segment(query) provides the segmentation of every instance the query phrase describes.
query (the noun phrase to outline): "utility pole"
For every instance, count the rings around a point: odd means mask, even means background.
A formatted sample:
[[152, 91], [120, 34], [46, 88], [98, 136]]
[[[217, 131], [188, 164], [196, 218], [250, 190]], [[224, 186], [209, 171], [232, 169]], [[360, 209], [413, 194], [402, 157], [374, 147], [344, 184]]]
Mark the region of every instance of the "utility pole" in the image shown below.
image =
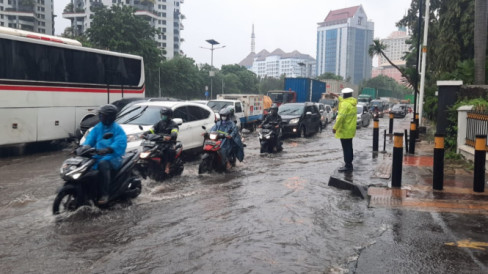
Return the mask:
[[210, 44], [211, 44], [211, 48], [207, 48], [203, 47], [200, 48], [209, 49], [211, 52], [211, 66], [209, 74], [210, 78], [210, 99], [213, 99], [213, 77], [215, 76], [215, 72], [213, 70], [213, 51], [217, 49], [220, 49], [225, 47], [225, 45], [217, 48], [214, 48], [214, 46], [220, 44], [220, 43], [213, 39], [209, 39], [205, 41]]
[[[419, 120], [421, 126], [422, 124], [423, 102], [425, 84], [426, 62], [427, 49], [428, 33], [429, 22], [430, 8], [430, 0], [426, 0], [426, 7], [424, 25], [423, 42], [422, 51], [421, 72], [420, 92], [419, 103]], [[420, 32], [419, 35], [420, 37]]]

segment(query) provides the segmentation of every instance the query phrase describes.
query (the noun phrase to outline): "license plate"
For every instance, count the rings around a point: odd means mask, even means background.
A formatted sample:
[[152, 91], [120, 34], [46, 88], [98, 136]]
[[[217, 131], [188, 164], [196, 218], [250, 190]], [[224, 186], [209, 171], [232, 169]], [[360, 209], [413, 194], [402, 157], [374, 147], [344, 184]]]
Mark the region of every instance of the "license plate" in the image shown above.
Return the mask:
[[156, 142], [154, 141], [144, 141], [140, 144], [143, 146], [155, 146], [156, 144]]

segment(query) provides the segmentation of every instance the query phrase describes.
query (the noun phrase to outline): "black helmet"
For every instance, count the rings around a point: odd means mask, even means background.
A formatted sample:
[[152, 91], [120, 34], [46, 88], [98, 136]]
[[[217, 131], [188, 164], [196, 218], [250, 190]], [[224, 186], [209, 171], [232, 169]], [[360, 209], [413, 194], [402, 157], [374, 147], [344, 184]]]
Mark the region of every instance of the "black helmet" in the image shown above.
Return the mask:
[[270, 112], [272, 115], [276, 115], [278, 111], [278, 107], [276, 103], [273, 103], [270, 108]]
[[102, 106], [99, 111], [99, 118], [102, 123], [107, 126], [111, 125], [115, 120], [118, 111], [117, 107], [112, 104], [107, 104], [103, 106]]
[[163, 116], [167, 116], [170, 119], [174, 118], [173, 117], [173, 110], [170, 108], [164, 107], [163, 108], [162, 107], [160, 111], [161, 119]]
[[[227, 107], [225, 108], [224, 108], [219, 111], [220, 119], [223, 120], [227, 120], [229, 117], [231, 113], [229, 109]], [[225, 117], [225, 119], [222, 118]]]

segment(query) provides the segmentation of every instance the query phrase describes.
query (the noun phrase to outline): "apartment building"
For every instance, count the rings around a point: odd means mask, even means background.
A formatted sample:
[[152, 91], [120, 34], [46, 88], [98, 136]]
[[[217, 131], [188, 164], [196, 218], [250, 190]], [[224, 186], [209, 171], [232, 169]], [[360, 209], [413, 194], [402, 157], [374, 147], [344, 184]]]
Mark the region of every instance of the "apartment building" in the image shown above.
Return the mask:
[[287, 77], [315, 77], [315, 59], [309, 55], [301, 53], [295, 50], [295, 51], [287, 53], [280, 49], [277, 49], [270, 53], [270, 52], [263, 50], [256, 54], [252, 52], [243, 60], [238, 65], [244, 66], [255, 73], [260, 77], [267, 77], [280, 78], [283, 74]]
[[[379, 40], [387, 47], [384, 51], [385, 55], [398, 67], [404, 67], [406, 64], [405, 60], [402, 59], [405, 53], [409, 51], [409, 46], [406, 41], [410, 38], [405, 29], [400, 29], [392, 33], [386, 38]], [[374, 67], [372, 73], [372, 77], [375, 77], [379, 75], [384, 75], [394, 79], [400, 84], [406, 84], [406, 80], [402, 76], [400, 72], [394, 67], [382, 56], [378, 56], [378, 67]]]
[[135, 15], [144, 17], [154, 28], [158, 29], [162, 33], [155, 37], [158, 47], [166, 49], [166, 58], [170, 59], [181, 53], [181, 43], [183, 40], [180, 35], [180, 31], [184, 29], [182, 22], [184, 16], [180, 11], [180, 5], [184, 3], [184, 0], [72, 0], [72, 3], [67, 5], [63, 13], [63, 18], [71, 20], [71, 25], [73, 33], [77, 35], [84, 33], [90, 26], [92, 20], [90, 18], [93, 13], [93, 7], [101, 5], [108, 7], [115, 5], [128, 5], [134, 7], [136, 11]]
[[53, 0], [0, 0], [0, 26], [18, 29], [51, 35], [54, 35], [54, 25]]

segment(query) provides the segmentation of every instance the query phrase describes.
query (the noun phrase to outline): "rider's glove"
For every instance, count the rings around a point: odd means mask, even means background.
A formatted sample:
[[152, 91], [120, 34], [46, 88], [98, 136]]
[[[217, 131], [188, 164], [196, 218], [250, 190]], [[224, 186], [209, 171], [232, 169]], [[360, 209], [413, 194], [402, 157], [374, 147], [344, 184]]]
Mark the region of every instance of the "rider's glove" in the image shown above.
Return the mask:
[[106, 147], [108, 148], [104, 148], [97, 151], [97, 154], [102, 155], [104, 155], [109, 154], [113, 152], [113, 149], [110, 147]]
[[75, 151], [76, 155], [80, 156], [81, 155], [87, 150], [91, 148], [91, 146], [87, 145], [82, 146], [78, 147]]

